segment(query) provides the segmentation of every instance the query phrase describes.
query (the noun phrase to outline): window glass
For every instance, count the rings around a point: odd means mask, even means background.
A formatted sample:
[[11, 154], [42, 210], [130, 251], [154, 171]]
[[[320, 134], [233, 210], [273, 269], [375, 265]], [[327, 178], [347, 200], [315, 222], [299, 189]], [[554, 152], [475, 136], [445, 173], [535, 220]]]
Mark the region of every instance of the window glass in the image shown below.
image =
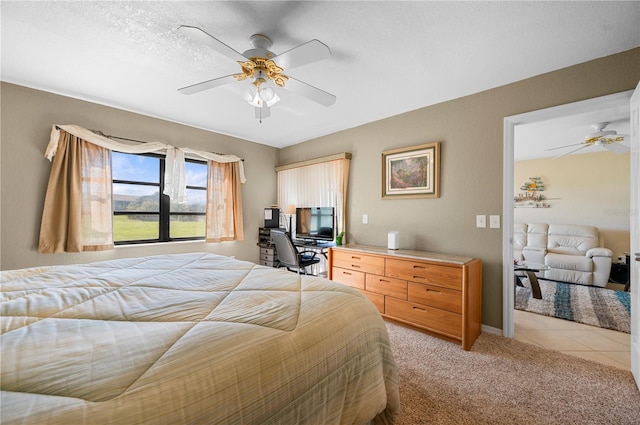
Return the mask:
[[205, 237], [205, 215], [191, 215], [171, 214], [170, 227], [170, 236], [172, 239], [179, 238], [184, 238]]
[[161, 159], [157, 157], [116, 152], [112, 152], [112, 179], [117, 180], [134, 181], [139, 182], [160, 183], [159, 174], [159, 164]]
[[185, 168], [186, 182], [187, 186], [195, 186], [199, 187], [206, 188], [207, 182], [207, 167], [206, 163], [186, 161], [185, 164]]
[[186, 212], [200, 212], [204, 213], [206, 210], [206, 189], [186, 189], [187, 201], [183, 203], [171, 202], [171, 213]]
[[153, 186], [119, 183], [113, 183], [113, 205], [114, 211], [126, 211], [149, 212], [159, 212], [160, 208], [160, 203], [159, 186]]
[[157, 214], [132, 214], [130, 215], [117, 215], [113, 217], [113, 226], [114, 242], [129, 241], [154, 240], [159, 239], [159, 222], [160, 216]]
[[185, 161], [185, 168], [187, 187], [186, 191], [187, 201], [178, 204], [162, 194], [164, 189], [161, 173], [164, 168], [164, 157], [112, 152], [113, 204], [113, 220], [114, 242], [121, 244], [141, 242], [167, 242], [177, 239], [204, 239], [206, 232], [205, 224], [206, 202], [207, 164], [202, 162]]

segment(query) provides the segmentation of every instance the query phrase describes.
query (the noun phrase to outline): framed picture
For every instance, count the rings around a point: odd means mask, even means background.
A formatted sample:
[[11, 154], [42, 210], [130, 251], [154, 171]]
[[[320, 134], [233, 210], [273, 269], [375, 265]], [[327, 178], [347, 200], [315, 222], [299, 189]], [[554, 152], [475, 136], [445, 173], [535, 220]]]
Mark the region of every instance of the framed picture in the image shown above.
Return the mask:
[[439, 198], [439, 177], [440, 141], [426, 144], [384, 151], [382, 155], [382, 198]]

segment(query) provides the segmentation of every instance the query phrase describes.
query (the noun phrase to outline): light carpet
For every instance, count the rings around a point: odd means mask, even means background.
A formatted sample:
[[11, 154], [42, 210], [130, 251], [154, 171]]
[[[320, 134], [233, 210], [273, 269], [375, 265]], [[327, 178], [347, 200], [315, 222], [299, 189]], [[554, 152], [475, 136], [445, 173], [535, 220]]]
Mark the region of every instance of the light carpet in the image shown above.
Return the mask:
[[392, 347], [399, 372], [402, 413], [396, 418], [395, 425], [441, 424], [469, 425], [474, 424], [508, 425], [612, 424], [623, 425], [640, 423], [640, 394], [630, 372], [491, 334], [482, 333], [470, 351], [463, 351], [460, 346], [393, 323], [387, 322]]
[[[515, 308], [534, 313], [549, 316], [628, 333], [630, 333], [630, 293], [599, 287], [572, 284], [543, 280], [539, 280], [542, 295], [542, 299], [531, 298], [531, 291], [528, 286], [522, 287], [516, 285]], [[524, 284], [529, 285], [526, 278]]]

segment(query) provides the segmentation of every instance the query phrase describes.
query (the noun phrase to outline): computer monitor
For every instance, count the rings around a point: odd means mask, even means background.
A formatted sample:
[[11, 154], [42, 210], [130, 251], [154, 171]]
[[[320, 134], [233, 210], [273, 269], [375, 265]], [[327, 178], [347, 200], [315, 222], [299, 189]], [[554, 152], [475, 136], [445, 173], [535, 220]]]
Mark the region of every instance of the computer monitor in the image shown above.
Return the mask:
[[298, 207], [296, 210], [296, 238], [325, 241], [331, 241], [334, 239], [335, 217], [335, 211], [334, 207]]

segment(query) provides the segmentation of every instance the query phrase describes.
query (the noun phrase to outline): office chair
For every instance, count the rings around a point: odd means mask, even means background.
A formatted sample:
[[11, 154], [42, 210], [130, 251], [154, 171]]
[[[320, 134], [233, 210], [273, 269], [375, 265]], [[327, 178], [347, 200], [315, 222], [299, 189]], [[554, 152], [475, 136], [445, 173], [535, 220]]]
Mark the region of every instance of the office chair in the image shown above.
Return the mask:
[[306, 267], [314, 265], [320, 262], [320, 258], [316, 258], [316, 252], [312, 251], [305, 251], [299, 252], [294, 245], [288, 233], [287, 233], [282, 229], [271, 229], [270, 233], [272, 240], [275, 245], [278, 259], [278, 268], [285, 267], [290, 271], [296, 271], [300, 274], [306, 274]]

